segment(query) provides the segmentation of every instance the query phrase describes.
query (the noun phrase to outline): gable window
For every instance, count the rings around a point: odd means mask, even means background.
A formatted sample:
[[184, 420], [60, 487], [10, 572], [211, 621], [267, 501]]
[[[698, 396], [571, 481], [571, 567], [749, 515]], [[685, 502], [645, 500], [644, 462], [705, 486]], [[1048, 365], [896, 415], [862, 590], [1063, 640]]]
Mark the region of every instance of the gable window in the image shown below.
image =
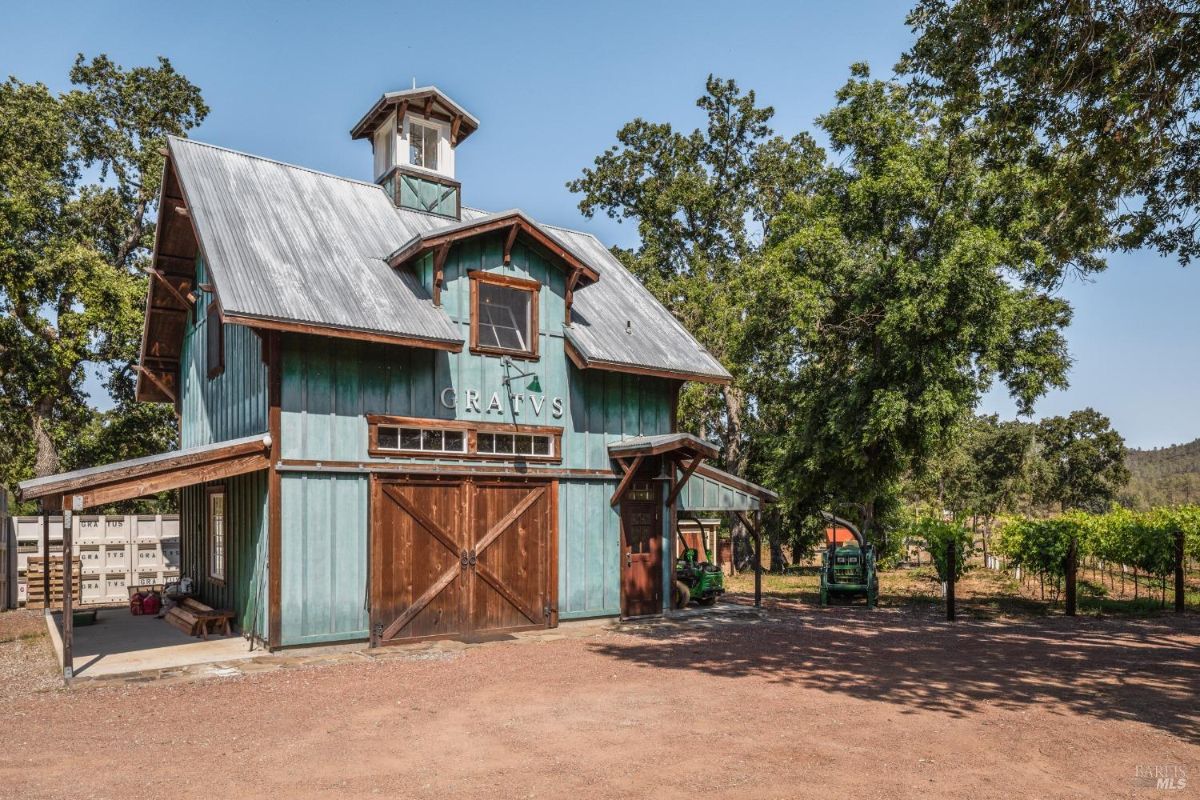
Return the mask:
[[211, 299], [208, 305], [206, 319], [206, 351], [208, 370], [208, 375], [210, 379], [222, 373], [224, 369], [223, 324], [216, 299]]
[[368, 451], [371, 456], [384, 458], [413, 457], [523, 461], [560, 461], [562, 428], [481, 421], [427, 419], [374, 415], [368, 415], [369, 436]]
[[213, 580], [223, 582], [226, 576], [226, 536], [225, 517], [226, 499], [225, 491], [223, 487], [210, 489], [208, 495], [207, 531], [209, 559], [208, 576]]
[[473, 352], [511, 355], [527, 358], [538, 358], [538, 282], [480, 272], [472, 272], [471, 277], [471, 348]]
[[409, 164], [434, 171], [438, 171], [438, 147], [439, 133], [437, 127], [420, 123], [415, 121], [408, 121]]

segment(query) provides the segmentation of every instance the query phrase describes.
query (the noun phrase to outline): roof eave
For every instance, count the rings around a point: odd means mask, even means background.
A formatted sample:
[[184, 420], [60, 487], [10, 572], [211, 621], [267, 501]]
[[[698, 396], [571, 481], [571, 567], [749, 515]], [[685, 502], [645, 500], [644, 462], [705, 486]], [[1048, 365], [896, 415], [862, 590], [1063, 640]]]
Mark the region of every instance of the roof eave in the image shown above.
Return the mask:
[[567, 355], [578, 369], [596, 369], [607, 371], [620, 372], [719, 385], [728, 385], [732, 383], [732, 377], [728, 372], [716, 373], [701, 373], [692, 371], [621, 362], [590, 357], [582, 353], [567, 328], [564, 332]]

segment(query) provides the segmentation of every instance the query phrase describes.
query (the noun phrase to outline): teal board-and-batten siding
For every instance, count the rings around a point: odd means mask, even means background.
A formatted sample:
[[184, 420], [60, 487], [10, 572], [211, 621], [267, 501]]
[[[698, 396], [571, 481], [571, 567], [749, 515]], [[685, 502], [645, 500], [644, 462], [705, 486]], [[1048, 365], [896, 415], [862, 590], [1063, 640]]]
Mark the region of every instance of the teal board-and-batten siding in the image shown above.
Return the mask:
[[[268, 470], [254, 472], [226, 479], [216, 484], [198, 484], [180, 489], [181, 574], [194, 578], [196, 593], [202, 601], [215, 607], [235, 610], [238, 627], [244, 632], [254, 631], [265, 640], [267, 623], [266, 562], [267, 492]], [[222, 485], [226, 494], [226, 575], [223, 582], [210, 577], [210, 540], [207, 529], [207, 497], [209, 487]]]
[[282, 517], [281, 612], [281, 643], [286, 646], [368, 638], [367, 597], [369, 478], [366, 474], [286, 473], [281, 476]]
[[[268, 370], [263, 358], [263, 341], [251, 328], [228, 324], [224, 325], [224, 372], [209, 379], [206, 342], [208, 305], [215, 301], [212, 293], [197, 291], [198, 297], [185, 329], [180, 361], [180, 446], [186, 448], [267, 432], [268, 390]], [[197, 258], [197, 284], [208, 282], [203, 260]]]
[[706, 512], [757, 511], [761, 509], [761, 502], [756, 496], [698, 473], [689, 477], [677, 499], [677, 506], [680, 511]]
[[[539, 416], [526, 398], [516, 414], [503, 395], [504, 413], [480, 413], [443, 407], [439, 396], [449, 386], [460, 396], [466, 389], [496, 391], [503, 375], [498, 359], [302, 336], [288, 336], [284, 343], [281, 420], [282, 457], [287, 460], [412, 462], [412, 458], [373, 459], [368, 455], [368, 414], [558, 426], [563, 428], [563, 468], [603, 470], [612, 469], [606, 446], [625, 437], [648, 435], [670, 431], [674, 388], [671, 381], [622, 373], [578, 370], [563, 357], [557, 371], [542, 362], [520, 363], [520, 369], [540, 370], [539, 379], [545, 400]], [[563, 415], [558, 419], [551, 414], [553, 397], [563, 398]], [[561, 352], [561, 337], [554, 343]], [[455, 463], [451, 458], [439, 463]]]

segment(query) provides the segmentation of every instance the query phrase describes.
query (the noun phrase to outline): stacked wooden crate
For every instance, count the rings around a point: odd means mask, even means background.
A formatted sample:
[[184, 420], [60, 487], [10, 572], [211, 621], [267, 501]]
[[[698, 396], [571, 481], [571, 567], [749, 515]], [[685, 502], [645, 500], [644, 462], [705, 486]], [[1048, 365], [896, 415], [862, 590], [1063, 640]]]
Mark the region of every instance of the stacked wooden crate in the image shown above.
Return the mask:
[[[180, 556], [177, 515], [77, 515], [73, 538], [73, 550], [82, 567], [81, 605], [123, 604], [128, 602], [128, 586], [159, 585], [179, 578]], [[27, 559], [42, 556], [42, 517], [14, 517], [18, 556], [18, 601], [25, 602], [33, 596], [28, 587]], [[62, 554], [62, 520], [57, 516], [50, 519], [50, 554]]]
[[[46, 608], [44, 588], [48, 579], [50, 590], [50, 608], [61, 609], [64, 592], [64, 564], [62, 556], [49, 558], [49, 574], [47, 578], [46, 560], [43, 556], [29, 557], [26, 575], [28, 596], [26, 602], [26, 608], [39, 610]], [[73, 580], [72, 596], [75, 603], [79, 603], [81, 596], [81, 568], [79, 559], [72, 559], [71, 565]]]

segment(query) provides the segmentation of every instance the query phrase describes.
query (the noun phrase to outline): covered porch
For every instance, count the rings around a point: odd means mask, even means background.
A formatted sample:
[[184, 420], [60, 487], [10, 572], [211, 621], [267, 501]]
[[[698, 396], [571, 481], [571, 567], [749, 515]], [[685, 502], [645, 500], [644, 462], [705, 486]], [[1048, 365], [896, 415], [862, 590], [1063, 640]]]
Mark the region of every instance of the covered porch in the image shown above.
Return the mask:
[[[43, 584], [48, 627], [66, 680], [80, 673], [93, 676], [223, 660], [251, 655], [242, 636], [216, 637], [203, 641], [178, 630], [155, 616], [133, 616], [127, 607], [97, 609], [97, 623], [76, 627], [74, 595], [78, 578], [72, 568], [75, 515], [98, 506], [244, 475], [269, 468], [272, 445], [270, 434], [256, 435], [29, 480], [19, 484], [19, 496], [24, 500], [38, 500], [43, 516], [43, 552], [51, 555], [49, 514], [62, 512], [63, 528], [61, 558], [61, 585], [52, 586], [50, 569]], [[52, 610], [51, 605], [59, 605], [56, 593], [61, 592], [61, 610]]]
[[[73, 626], [71, 647], [72, 657], [72, 677], [93, 678], [219, 662], [242, 660], [261, 655], [261, 651], [251, 651], [243, 636], [214, 636], [206, 640], [190, 636], [154, 616], [134, 616], [124, 607], [109, 606], [96, 609], [97, 617], [95, 624]], [[63, 613], [55, 610], [47, 615], [50, 638], [60, 662], [64, 664]]]
[[762, 513], [765, 507], [778, 501], [779, 497], [775, 492], [705, 463], [719, 456], [719, 447], [686, 431], [667, 434], [627, 438], [609, 445], [609, 454], [623, 472], [623, 477], [611, 500], [614, 507], [618, 504], [647, 458], [661, 457], [663, 470], [670, 479], [665, 504], [670, 510], [668, 559], [671, 583], [675, 581], [675, 546], [680, 518], [696, 518], [700, 515], [730, 515], [744, 525], [754, 543], [755, 585], [754, 605], [760, 608], [762, 595]]

